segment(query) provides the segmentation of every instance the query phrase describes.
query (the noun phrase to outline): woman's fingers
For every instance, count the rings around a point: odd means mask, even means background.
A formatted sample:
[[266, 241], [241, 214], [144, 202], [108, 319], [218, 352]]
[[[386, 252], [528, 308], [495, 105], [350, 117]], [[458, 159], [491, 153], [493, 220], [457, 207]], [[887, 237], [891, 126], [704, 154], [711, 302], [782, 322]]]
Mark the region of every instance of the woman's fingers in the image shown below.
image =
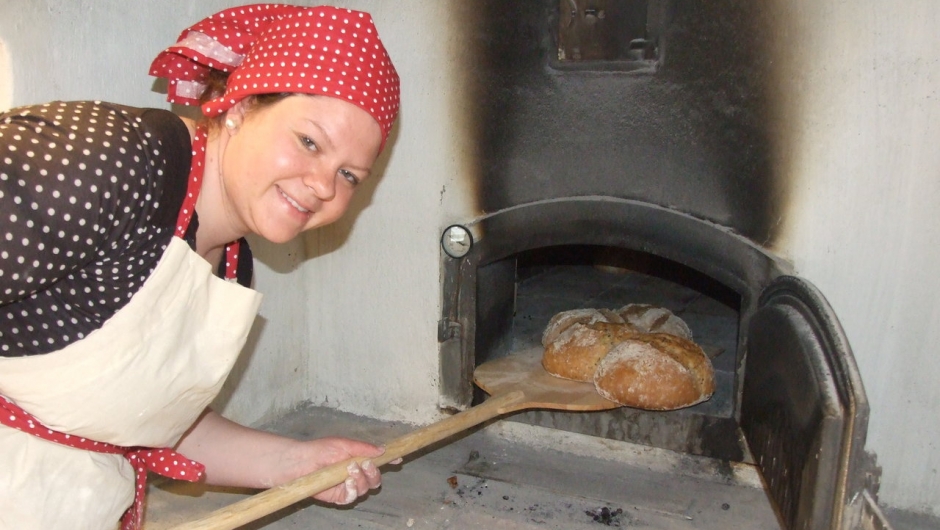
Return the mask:
[[315, 498], [340, 505], [346, 505], [355, 502], [358, 498], [367, 494], [371, 490], [379, 488], [381, 484], [381, 475], [378, 469], [371, 460], [366, 460], [359, 464], [352, 462], [347, 467], [347, 476], [343, 484], [325, 492], [323, 497], [318, 495]]
[[340, 505], [345, 505], [350, 504], [357, 500], [359, 496], [358, 490], [355, 478], [349, 477], [344, 481], [345, 497], [343, 500], [336, 502]]
[[347, 477], [342, 484], [313, 496], [319, 500], [341, 505], [349, 504], [381, 486], [381, 473], [372, 458], [380, 456], [386, 448], [359, 441], [342, 438], [326, 438], [307, 442], [310, 449], [314, 450], [313, 459], [319, 461], [319, 465], [324, 465], [358, 456], [365, 458], [360, 462], [351, 462], [346, 466]]
[[375, 489], [381, 486], [381, 473], [371, 460], [366, 460], [362, 462], [361, 467], [369, 489]]

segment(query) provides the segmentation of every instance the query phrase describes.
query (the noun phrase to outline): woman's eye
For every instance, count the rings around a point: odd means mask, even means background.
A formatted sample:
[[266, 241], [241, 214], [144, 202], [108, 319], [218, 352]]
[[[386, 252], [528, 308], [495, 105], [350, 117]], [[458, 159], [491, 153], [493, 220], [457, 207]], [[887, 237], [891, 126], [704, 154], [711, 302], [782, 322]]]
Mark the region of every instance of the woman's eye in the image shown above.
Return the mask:
[[317, 145], [313, 140], [306, 136], [302, 135], [301, 136], [300, 138], [302, 143], [307, 149], [313, 150], [317, 150]]
[[358, 177], [350, 171], [346, 170], [340, 170], [340, 175], [347, 180], [350, 184], [354, 186], [358, 185], [360, 181]]

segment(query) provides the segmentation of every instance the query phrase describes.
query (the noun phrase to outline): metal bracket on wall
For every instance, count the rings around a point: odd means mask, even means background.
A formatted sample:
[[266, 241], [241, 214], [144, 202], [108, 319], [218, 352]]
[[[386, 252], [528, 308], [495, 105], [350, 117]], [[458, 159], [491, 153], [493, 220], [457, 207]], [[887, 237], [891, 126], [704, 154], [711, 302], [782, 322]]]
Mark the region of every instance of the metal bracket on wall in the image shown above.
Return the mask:
[[445, 342], [454, 339], [458, 339], [461, 337], [462, 327], [460, 323], [449, 319], [441, 319], [438, 323], [438, 342]]

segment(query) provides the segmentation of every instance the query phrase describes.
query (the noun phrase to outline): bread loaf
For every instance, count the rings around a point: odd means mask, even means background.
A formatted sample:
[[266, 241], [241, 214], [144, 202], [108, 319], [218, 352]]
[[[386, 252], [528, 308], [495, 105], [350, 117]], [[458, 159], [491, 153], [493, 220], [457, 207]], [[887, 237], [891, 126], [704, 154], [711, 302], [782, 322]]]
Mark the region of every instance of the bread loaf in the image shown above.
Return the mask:
[[714, 390], [714, 376], [710, 360], [701, 348], [691, 340], [692, 334], [685, 322], [665, 308], [644, 304], [630, 304], [617, 310], [585, 308], [558, 313], [550, 321], [542, 335], [543, 352], [542, 365], [549, 374], [565, 379], [593, 383], [600, 395], [621, 405], [652, 410], [669, 410], [690, 406], [710, 398]]
[[690, 406], [709, 399], [714, 391], [714, 378], [712, 366], [704, 351], [691, 341], [669, 334], [655, 333], [651, 334], [637, 334], [613, 347], [608, 354], [598, 364], [594, 379], [595, 388], [601, 396], [622, 405], [651, 410], [672, 410]]
[[622, 323], [623, 321], [619, 314], [610, 310], [603, 310], [592, 308], [581, 308], [559, 312], [553, 316], [544, 330], [541, 341], [543, 346], [548, 347], [549, 344], [553, 342], [566, 330], [572, 326], [579, 323], [584, 324], [589, 324], [597, 322], [617, 322]]
[[666, 308], [645, 304], [629, 304], [615, 311], [623, 320], [644, 332], [651, 333], [666, 333], [692, 340], [692, 332], [684, 321]]
[[545, 349], [542, 360], [543, 367], [551, 374], [564, 379], [586, 382], [593, 382], [598, 363], [605, 357], [613, 346], [636, 333], [630, 325], [605, 322], [582, 323], [576, 322], [551, 341]]

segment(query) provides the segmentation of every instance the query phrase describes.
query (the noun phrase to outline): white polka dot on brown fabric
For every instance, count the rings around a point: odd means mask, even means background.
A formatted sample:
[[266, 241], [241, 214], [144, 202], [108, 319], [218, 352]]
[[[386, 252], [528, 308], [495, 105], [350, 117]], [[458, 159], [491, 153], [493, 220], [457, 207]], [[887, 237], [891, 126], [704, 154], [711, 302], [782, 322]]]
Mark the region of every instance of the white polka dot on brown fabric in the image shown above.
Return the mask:
[[199, 90], [193, 89], [193, 83], [200, 87], [210, 67], [230, 73], [225, 94], [202, 105], [203, 114], [212, 117], [220, 115], [247, 96], [261, 93], [294, 92], [335, 97], [348, 101], [367, 111], [381, 126], [383, 146], [400, 107], [399, 77], [378, 35], [372, 17], [367, 13], [328, 6], [304, 7], [275, 4], [262, 4], [228, 9], [185, 29], [177, 43], [158, 55], [151, 66], [150, 75], [169, 79], [168, 100], [175, 103], [198, 105]]
[[98, 328], [130, 299], [153, 270], [173, 234], [174, 228], [153, 222], [167, 181], [162, 175], [168, 161], [164, 154], [190, 146], [164, 147], [163, 136], [149, 118], [152, 112], [95, 102], [55, 102], [44, 105], [14, 109], [0, 116], [0, 239], [0, 357], [47, 353], [61, 348]]

